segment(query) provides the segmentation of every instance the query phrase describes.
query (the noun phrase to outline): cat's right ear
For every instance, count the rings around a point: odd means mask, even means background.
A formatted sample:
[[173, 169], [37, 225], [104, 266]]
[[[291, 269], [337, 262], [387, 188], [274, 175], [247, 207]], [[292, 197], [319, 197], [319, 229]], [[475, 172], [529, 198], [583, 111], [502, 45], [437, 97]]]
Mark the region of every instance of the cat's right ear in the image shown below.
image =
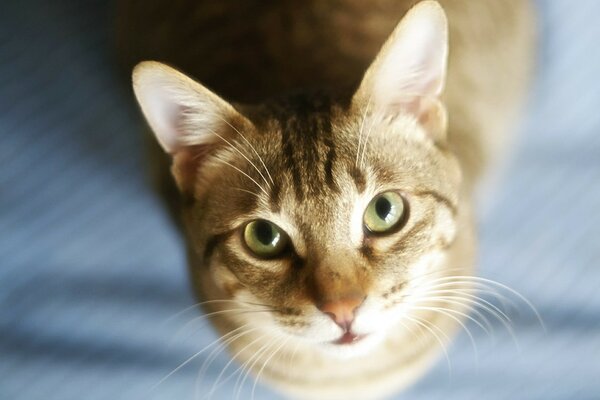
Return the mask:
[[410, 9], [392, 33], [367, 71], [353, 99], [353, 104], [363, 115], [366, 109], [385, 116], [393, 116], [404, 114], [413, 116], [434, 139], [441, 139], [445, 135], [446, 125], [446, 111], [440, 100], [446, 76], [448, 52], [448, 23], [442, 7], [435, 1], [426, 0], [418, 3]]
[[147, 61], [139, 64], [134, 68], [132, 78], [135, 95], [146, 119], [163, 149], [173, 157], [173, 174], [181, 191], [193, 190], [194, 178], [202, 161], [215, 145], [223, 145], [223, 137], [228, 135], [230, 131], [243, 129], [251, 123], [228, 103], [206, 88], [177, 70], [157, 62]]

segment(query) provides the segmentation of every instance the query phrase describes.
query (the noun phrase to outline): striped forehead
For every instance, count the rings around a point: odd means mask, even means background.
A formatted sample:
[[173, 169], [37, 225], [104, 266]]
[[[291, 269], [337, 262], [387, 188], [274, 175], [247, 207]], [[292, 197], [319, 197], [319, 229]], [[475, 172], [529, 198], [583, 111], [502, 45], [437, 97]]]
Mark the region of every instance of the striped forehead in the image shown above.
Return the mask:
[[336, 104], [328, 94], [318, 94], [290, 96], [269, 106], [272, 117], [276, 122], [279, 137], [281, 153], [280, 166], [283, 172], [289, 176], [289, 184], [298, 202], [321, 197], [329, 197], [333, 193], [339, 193], [339, 178], [335, 172], [341, 170], [339, 163], [344, 161], [340, 159], [339, 150], [332, 131], [332, 111]]

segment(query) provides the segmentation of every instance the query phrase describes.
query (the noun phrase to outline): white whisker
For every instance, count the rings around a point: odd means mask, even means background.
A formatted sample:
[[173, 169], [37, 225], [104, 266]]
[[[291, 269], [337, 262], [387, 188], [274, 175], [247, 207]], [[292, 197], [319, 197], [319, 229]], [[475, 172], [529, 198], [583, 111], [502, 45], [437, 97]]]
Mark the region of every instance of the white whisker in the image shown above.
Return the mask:
[[449, 293], [454, 295], [450, 296], [437, 296], [434, 298], [447, 299], [452, 300], [467, 297], [474, 306], [481, 308], [500, 321], [509, 333], [513, 340], [518, 350], [520, 351], [520, 346], [516, 337], [514, 330], [511, 325], [512, 321], [503, 311], [493, 304], [479, 297], [474, 295], [453, 290], [438, 290], [429, 292], [429, 294], [444, 294]]
[[257, 171], [268, 187], [270, 187], [269, 183], [263, 174], [253, 162], [239, 149], [233, 144], [225, 138], [216, 132], [212, 130], [210, 130], [212, 134], [213, 134], [218, 137], [226, 143], [234, 150], [239, 154]]
[[272, 312], [276, 310], [270, 309], [245, 309], [241, 308], [239, 309], [228, 309], [216, 311], [205, 314], [203, 314], [193, 318], [185, 323], [182, 327], [177, 330], [170, 342], [170, 345], [178, 340], [179, 336], [188, 329], [191, 325], [196, 323], [203, 322], [205, 319], [220, 315], [227, 314], [237, 315], [253, 313], [268, 312]]
[[258, 198], [260, 198], [260, 195], [257, 193], [253, 192], [249, 190], [244, 189], [235, 187], [232, 187], [231, 189], [247, 193], [253, 195]]
[[508, 322], [511, 321], [507, 314], [502, 310], [498, 307], [492, 303], [478, 296], [468, 293], [461, 292], [459, 289], [446, 289], [444, 290], [436, 290], [426, 292], [429, 294], [451, 294], [471, 299], [475, 303], [481, 305], [481, 303], [489, 307], [488, 311], [493, 314], [496, 313], [500, 315], [504, 319]]
[[[206, 398], [210, 399], [210, 398], [219, 387], [229, 380], [239, 369], [239, 368], [230, 375], [224, 380], [219, 383], [219, 382], [229, 367], [237, 358], [242, 352], [255, 343], [263, 339], [264, 336], [260, 336], [249, 343], [231, 357], [229, 361], [225, 365], [213, 383], [210, 390], [204, 395], [203, 399]], [[254, 328], [250, 330], [243, 333], [232, 339], [228, 343], [223, 343], [223, 347], [221, 351], [227, 346], [246, 334], [252, 332], [259, 330], [259, 328]], [[200, 370], [199, 375], [203, 375], [210, 364], [217, 357], [218, 353], [214, 355], [212, 360], [207, 364], [202, 366]]]
[[440, 333], [443, 335], [447, 342], [449, 342], [449, 338], [440, 328], [428, 321], [419, 318], [415, 316], [409, 316], [405, 315], [405, 318], [420, 326], [428, 331], [437, 341], [439, 343], [444, 354], [447, 362], [448, 370], [449, 375], [451, 375], [452, 367], [448, 352], [443, 340], [435, 333], [432, 327], [436, 329]]
[[165, 323], [192, 309], [194, 309], [197, 307], [201, 307], [208, 304], [221, 303], [234, 303], [240, 305], [262, 306], [267, 307], [271, 307], [267, 304], [253, 303], [241, 300], [231, 299], [213, 299], [211, 300], [207, 300], [196, 303], [186, 307], [182, 310], [177, 312], [162, 322]]
[[[150, 392], [151, 391], [157, 388], [161, 384], [178, 371], [182, 368], [188, 364], [198, 356], [208, 349], [213, 346], [221, 340], [222, 340], [222, 337], [212, 342], [196, 353], [187, 359], [174, 369], [157, 383], [150, 388]], [[244, 327], [242, 326], [230, 332], [226, 335], [224, 337], [242, 328]]]
[[219, 116], [218, 116], [221, 120], [233, 129], [246, 143], [251, 148], [254, 153], [258, 158], [266, 172], [272, 184], [274, 184], [274, 180], [273, 180], [271, 175], [262, 158], [259, 154], [254, 147], [238, 129], [223, 118]]
[[248, 303], [243, 301], [231, 299], [214, 299], [212, 300], [204, 301], [196, 303], [186, 307], [180, 311], [177, 312], [165, 319], [162, 323], [163, 324], [167, 323], [188, 311], [194, 309], [194, 310], [198, 308], [208, 304], [221, 303], [234, 303], [240, 305], [247, 305], [245, 304], [253, 305], [257, 305], [268, 306], [262, 304]]
[[476, 344], [474, 337], [471, 332], [465, 324], [458, 318], [451, 313], [453, 312], [463, 317], [471, 319], [473, 321], [485, 331], [487, 332], [486, 328], [477, 321], [471, 317], [467, 316], [467, 314], [459, 312], [455, 310], [436, 307], [419, 306], [413, 307], [411, 308], [418, 310], [423, 310], [435, 312], [438, 312], [452, 319], [460, 325], [467, 334], [470, 340], [474, 350], [475, 356], [477, 361], [479, 360], [478, 356], [478, 352]]
[[[243, 367], [240, 367], [222, 381], [221, 380], [225, 372], [232, 363], [237, 360], [238, 356], [242, 353], [247, 349], [264, 338], [263, 334], [245, 346], [232, 356], [225, 366], [221, 371], [217, 377], [210, 390], [207, 394], [204, 395], [203, 399], [206, 398], [210, 399], [210, 398], [218, 388], [226, 382]], [[259, 330], [256, 328], [252, 330]]]
[[375, 123], [372, 119], [370, 125], [362, 147], [362, 153], [360, 162], [360, 166], [364, 169], [364, 159], [368, 144], [368, 141], [371, 135], [372, 130]]
[[237, 400], [241, 394], [242, 389], [245, 382], [252, 370], [256, 364], [260, 359], [264, 353], [268, 352], [271, 347], [278, 343], [274, 341], [269, 341], [264, 345], [245, 363], [242, 366], [243, 369], [241, 374], [237, 378], [234, 388], [235, 398]]
[[[447, 282], [441, 283], [434, 285], [430, 285], [424, 286], [428, 291], [432, 289], [447, 288], [452, 288], [455, 290], [478, 292], [486, 293], [491, 295], [498, 299], [502, 304], [504, 308], [508, 308], [506, 306], [507, 302], [513, 309], [518, 309], [517, 305], [514, 301], [500, 293], [496, 288], [480, 282], [458, 280], [454, 282]], [[469, 287], [457, 287], [457, 285], [469, 285]]]
[[437, 280], [438, 282], [445, 281], [450, 281], [456, 283], [462, 283], [466, 284], [473, 283], [482, 283], [495, 286], [502, 289], [507, 291], [519, 298], [522, 302], [526, 304], [529, 308], [535, 315], [540, 325], [545, 332], [546, 330], [545, 325], [538, 311], [534, 305], [526, 298], [521, 294], [515, 290], [505, 285], [493, 280], [485, 278], [469, 276], [453, 276], [449, 277], [443, 278]]
[[482, 320], [482, 322], [485, 326], [485, 328], [482, 328], [487, 334], [493, 337], [493, 328], [490, 322], [475, 306], [479, 304], [470, 299], [462, 298], [458, 296], [424, 296], [426, 297], [419, 298], [413, 301], [413, 304], [418, 304], [422, 302], [426, 303], [431, 302], [441, 302], [453, 305], [461, 306], [466, 308], [470, 308], [473, 313]]
[[227, 165], [236, 170], [249, 179], [267, 196], [268, 196], [268, 192], [254, 179], [246, 173], [240, 169], [226, 161], [222, 159], [218, 158], [217, 159], [217, 160]]
[[255, 391], [257, 384], [258, 381], [264, 369], [271, 359], [289, 342], [290, 338], [286, 338], [278, 348], [274, 350], [274, 351], [265, 361], [258, 372], [254, 380], [254, 383], [252, 387], [251, 394], [251, 400], [254, 400], [255, 396]]
[[363, 114], [359, 131], [357, 150], [356, 158], [355, 163], [355, 167], [358, 167], [359, 156], [361, 147], [362, 137], [364, 130], [364, 124], [368, 113], [372, 98], [372, 95], [369, 95], [368, 101]]

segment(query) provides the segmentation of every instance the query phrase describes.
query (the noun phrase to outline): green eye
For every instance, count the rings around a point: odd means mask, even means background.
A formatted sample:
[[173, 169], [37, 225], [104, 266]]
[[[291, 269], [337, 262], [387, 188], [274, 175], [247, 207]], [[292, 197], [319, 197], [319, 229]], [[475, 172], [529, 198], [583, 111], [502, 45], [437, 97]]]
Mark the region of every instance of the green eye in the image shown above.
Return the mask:
[[283, 231], [276, 225], [266, 220], [256, 220], [247, 224], [244, 229], [243, 236], [246, 246], [256, 255], [265, 258], [271, 258], [280, 255], [285, 249], [287, 242], [287, 237]]
[[395, 192], [390, 191], [380, 194], [373, 198], [367, 207], [363, 219], [364, 225], [370, 233], [383, 233], [391, 230], [404, 220], [405, 210], [405, 202], [402, 196]]

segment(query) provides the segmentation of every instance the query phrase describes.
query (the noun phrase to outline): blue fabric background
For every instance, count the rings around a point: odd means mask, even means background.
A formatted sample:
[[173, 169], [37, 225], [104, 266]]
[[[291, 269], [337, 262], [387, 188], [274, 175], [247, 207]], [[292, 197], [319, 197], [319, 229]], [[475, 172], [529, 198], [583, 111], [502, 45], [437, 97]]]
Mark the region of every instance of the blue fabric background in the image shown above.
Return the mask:
[[[194, 399], [197, 372], [209, 353], [203, 354], [151, 391], [152, 386], [186, 359], [217, 337], [203, 321], [188, 322], [198, 314], [193, 311], [168, 319], [194, 302], [186, 280], [185, 263], [179, 238], [146, 180], [139, 131], [143, 126], [129, 90], [118, 77], [111, 34], [112, 11], [105, 1], [2, 1], [0, 5], [0, 399], [54, 400], [109, 399]], [[541, 38], [537, 80], [517, 146], [506, 173], [481, 219], [482, 250], [481, 275], [503, 282], [524, 294], [538, 307], [548, 328], [545, 333], [524, 305], [510, 313], [521, 348], [520, 353], [498, 322], [494, 341], [471, 323], [479, 351], [478, 362], [464, 333], [450, 348], [451, 375], [443, 358], [425, 378], [397, 399], [600, 399], [600, 47], [600, 1], [539, 0]], [[209, 388], [229, 359], [221, 353], [198, 383], [201, 392]], [[235, 377], [212, 398], [232, 399]], [[255, 398], [278, 398], [260, 384]], [[250, 398], [252, 378], [239, 397]]]

